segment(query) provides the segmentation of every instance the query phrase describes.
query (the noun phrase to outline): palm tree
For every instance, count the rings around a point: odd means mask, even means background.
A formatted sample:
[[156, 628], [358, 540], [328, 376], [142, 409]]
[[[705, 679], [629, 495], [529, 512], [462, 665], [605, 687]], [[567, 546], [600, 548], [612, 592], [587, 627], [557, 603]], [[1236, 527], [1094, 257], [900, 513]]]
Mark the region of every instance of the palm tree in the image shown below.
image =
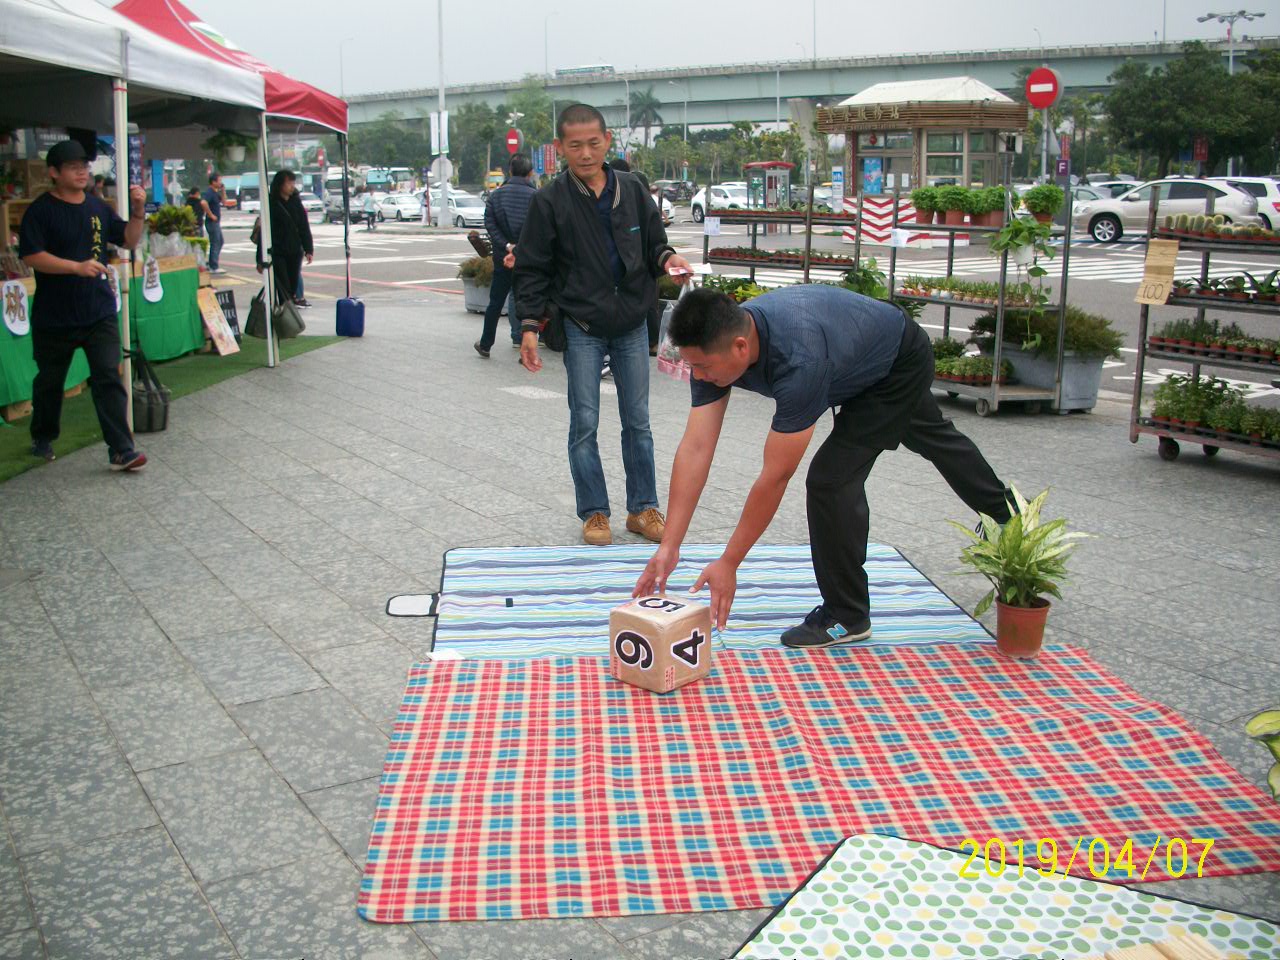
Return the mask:
[[659, 111], [663, 102], [654, 95], [652, 86], [644, 90], [637, 89], [631, 92], [630, 99], [631, 121], [633, 125], [643, 126], [644, 132], [644, 146], [649, 147], [651, 126], [662, 125], [663, 121]]

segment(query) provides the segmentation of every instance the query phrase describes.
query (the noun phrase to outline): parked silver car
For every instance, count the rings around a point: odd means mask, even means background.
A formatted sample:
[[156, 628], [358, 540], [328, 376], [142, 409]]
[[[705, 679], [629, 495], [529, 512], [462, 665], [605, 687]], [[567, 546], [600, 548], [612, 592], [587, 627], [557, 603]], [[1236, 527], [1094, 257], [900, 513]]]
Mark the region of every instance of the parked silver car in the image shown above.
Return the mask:
[[1274, 177], [1247, 177], [1241, 176], [1228, 178], [1215, 177], [1210, 179], [1217, 183], [1224, 180], [1230, 186], [1241, 190], [1256, 198], [1258, 205], [1258, 215], [1267, 229], [1280, 229], [1280, 182]]
[[1146, 230], [1152, 193], [1157, 190], [1158, 216], [1204, 213], [1208, 196], [1214, 196], [1214, 213], [1222, 215], [1227, 222], [1239, 225], [1263, 225], [1258, 213], [1258, 202], [1253, 196], [1224, 182], [1182, 178], [1169, 178], [1143, 184], [1113, 199], [1080, 204], [1073, 212], [1074, 229], [1087, 231], [1095, 241], [1103, 243], [1116, 242], [1126, 233], [1142, 235]]

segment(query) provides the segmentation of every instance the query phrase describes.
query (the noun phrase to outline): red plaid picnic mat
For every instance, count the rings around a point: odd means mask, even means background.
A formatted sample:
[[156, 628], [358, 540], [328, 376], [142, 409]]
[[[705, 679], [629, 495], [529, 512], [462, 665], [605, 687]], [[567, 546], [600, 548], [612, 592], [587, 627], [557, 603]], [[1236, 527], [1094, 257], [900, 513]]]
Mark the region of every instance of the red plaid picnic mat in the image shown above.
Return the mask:
[[[1074, 875], [1124, 881], [1165, 879], [1181, 867], [1178, 841], [1186, 843], [1192, 877], [1205, 839], [1215, 840], [1203, 862], [1204, 876], [1280, 869], [1280, 808], [1232, 770], [1208, 743], [1171, 710], [1143, 699], [1078, 651], [1058, 648], [1031, 662], [1005, 659], [986, 646], [839, 648], [825, 651], [718, 650], [711, 677], [662, 697], [610, 679], [606, 658], [564, 658], [435, 662], [414, 667], [387, 758], [359, 901], [360, 915], [381, 922], [600, 916], [764, 907], [783, 901], [846, 834], [875, 832], [959, 849], [965, 840], [1001, 839], [1012, 861], [1019, 840], [1032, 870], [1039, 839], [1052, 839]], [[1131, 877], [1122, 856], [1130, 840]], [[1097, 839], [1109, 845], [1106, 867]]]

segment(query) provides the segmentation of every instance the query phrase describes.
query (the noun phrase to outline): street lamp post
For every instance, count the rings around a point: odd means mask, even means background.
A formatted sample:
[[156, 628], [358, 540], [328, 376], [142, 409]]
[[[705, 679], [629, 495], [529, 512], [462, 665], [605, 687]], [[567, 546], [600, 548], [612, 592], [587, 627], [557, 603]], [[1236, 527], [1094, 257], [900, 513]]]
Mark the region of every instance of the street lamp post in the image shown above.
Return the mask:
[[631, 119], [630, 106], [629, 83], [628, 77], [622, 77], [625, 87], [626, 111], [626, 133], [623, 148], [624, 157], [626, 155], [631, 133]]
[[550, 77], [549, 67], [548, 44], [548, 24], [550, 17], [556, 15], [554, 11], [544, 15], [544, 76]]
[[437, 226], [444, 226], [447, 221], [449, 205], [449, 191], [447, 135], [447, 116], [445, 108], [444, 39], [443, 16], [443, 0], [438, 0], [438, 42], [439, 64], [438, 100], [439, 122], [440, 157], [443, 161], [441, 166], [440, 189], [440, 209], [438, 215]]
[[[1041, 143], [1042, 162], [1041, 175], [1042, 181], [1047, 182], [1049, 123], [1049, 115], [1047, 107], [1043, 112], [1042, 119]], [[1041, 33], [1038, 28], [1032, 27], [1033, 31], [1037, 34], [1040, 46], [1042, 65], [1046, 65], [1045, 60], [1043, 40]]]
[[[1248, 22], [1264, 17], [1266, 12], [1250, 12], [1242, 9], [1237, 11], [1222, 13], [1211, 12], [1197, 18], [1197, 22], [1202, 23], [1213, 20], [1227, 24], [1229, 53], [1229, 77], [1234, 75], [1234, 25], [1239, 19]], [[1228, 157], [1227, 175], [1231, 176], [1234, 172], [1234, 157]]]
[[687, 143], [688, 124], [687, 121], [688, 83], [687, 79], [678, 85], [675, 81], [668, 81], [668, 85], [683, 86], [683, 140]]

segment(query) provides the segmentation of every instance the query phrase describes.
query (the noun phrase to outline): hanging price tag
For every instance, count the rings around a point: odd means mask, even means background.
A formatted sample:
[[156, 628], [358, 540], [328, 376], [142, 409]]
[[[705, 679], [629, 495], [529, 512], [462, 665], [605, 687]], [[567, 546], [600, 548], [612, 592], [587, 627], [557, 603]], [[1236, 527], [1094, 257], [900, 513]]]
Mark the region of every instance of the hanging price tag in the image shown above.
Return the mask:
[[704, 234], [708, 236], [719, 236], [721, 232], [721, 223], [719, 217], [706, 216], [703, 223], [704, 229]]
[[1161, 306], [1166, 303], [1171, 293], [1179, 246], [1178, 240], [1162, 240], [1154, 239], [1149, 241], [1145, 262], [1144, 273], [1134, 302]]

